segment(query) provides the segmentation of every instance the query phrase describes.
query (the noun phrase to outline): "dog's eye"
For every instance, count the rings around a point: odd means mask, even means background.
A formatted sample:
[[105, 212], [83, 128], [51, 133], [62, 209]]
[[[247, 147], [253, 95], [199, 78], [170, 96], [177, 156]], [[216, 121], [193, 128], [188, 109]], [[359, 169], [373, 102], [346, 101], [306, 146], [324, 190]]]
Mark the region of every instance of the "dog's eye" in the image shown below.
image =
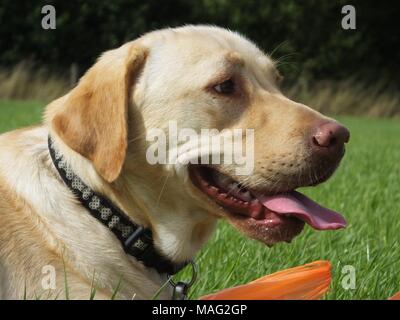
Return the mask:
[[231, 79], [229, 79], [215, 86], [214, 85], [214, 90], [219, 93], [222, 94], [228, 95], [229, 94], [233, 94], [235, 90], [235, 84], [233, 80]]

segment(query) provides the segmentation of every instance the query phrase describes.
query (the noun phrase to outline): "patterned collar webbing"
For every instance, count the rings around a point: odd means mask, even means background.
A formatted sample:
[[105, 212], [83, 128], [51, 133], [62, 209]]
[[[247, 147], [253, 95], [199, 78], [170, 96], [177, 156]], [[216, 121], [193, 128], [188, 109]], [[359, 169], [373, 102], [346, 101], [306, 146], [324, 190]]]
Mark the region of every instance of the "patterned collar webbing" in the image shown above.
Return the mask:
[[150, 230], [131, 222], [125, 213], [116, 206], [108, 199], [97, 193], [84, 183], [72, 170], [68, 165], [59, 151], [55, 149], [53, 142], [49, 135], [48, 142], [49, 151], [55, 167], [65, 183], [91, 215], [108, 228], [120, 241], [124, 251], [143, 263], [147, 267], [154, 268], [161, 274], [166, 273], [172, 275], [179, 271], [188, 264], [188, 262], [177, 264], [169, 260], [157, 252], [153, 244], [152, 234]]

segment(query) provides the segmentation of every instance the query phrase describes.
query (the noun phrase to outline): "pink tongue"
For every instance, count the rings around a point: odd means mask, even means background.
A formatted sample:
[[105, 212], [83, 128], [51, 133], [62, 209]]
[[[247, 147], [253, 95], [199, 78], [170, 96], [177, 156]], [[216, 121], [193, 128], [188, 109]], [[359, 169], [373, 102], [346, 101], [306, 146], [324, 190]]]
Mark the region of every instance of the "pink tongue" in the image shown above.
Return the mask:
[[294, 191], [292, 193], [273, 196], [264, 196], [262, 195], [258, 197], [259, 201], [268, 209], [278, 214], [289, 214], [304, 221], [316, 230], [332, 230], [346, 227], [346, 220], [339, 214], [326, 208], [322, 207], [301, 193]]

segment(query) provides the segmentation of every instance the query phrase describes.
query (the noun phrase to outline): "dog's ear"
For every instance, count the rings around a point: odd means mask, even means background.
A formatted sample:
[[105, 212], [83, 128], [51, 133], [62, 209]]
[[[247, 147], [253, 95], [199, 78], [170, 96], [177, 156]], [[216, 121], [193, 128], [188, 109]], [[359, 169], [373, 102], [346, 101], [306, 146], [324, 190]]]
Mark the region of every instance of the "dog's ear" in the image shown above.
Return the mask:
[[108, 182], [112, 182], [119, 176], [125, 159], [127, 145], [128, 127], [128, 106], [130, 95], [130, 91], [143, 65], [147, 55], [147, 49], [134, 43], [129, 43], [119, 48], [106, 52], [86, 73], [81, 79], [78, 84], [65, 98], [60, 109], [55, 114], [52, 120], [52, 128], [61, 139], [71, 148], [91, 161], [99, 174]]

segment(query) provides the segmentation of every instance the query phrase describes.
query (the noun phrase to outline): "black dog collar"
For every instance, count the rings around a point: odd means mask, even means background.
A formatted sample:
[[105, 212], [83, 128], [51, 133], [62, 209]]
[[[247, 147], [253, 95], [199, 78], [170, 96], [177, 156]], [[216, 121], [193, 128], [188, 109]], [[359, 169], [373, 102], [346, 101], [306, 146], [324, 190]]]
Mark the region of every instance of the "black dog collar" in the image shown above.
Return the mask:
[[178, 272], [186, 266], [189, 262], [180, 264], [176, 264], [159, 254], [154, 246], [151, 231], [130, 221], [126, 214], [108, 199], [94, 191], [83, 182], [72, 170], [63, 158], [59, 151], [55, 149], [53, 142], [50, 136], [48, 138], [48, 146], [53, 163], [64, 182], [90, 214], [98, 220], [110, 230], [119, 240], [125, 252], [140, 261], [147, 267], [156, 269], [161, 274], [165, 273], [172, 275]]

